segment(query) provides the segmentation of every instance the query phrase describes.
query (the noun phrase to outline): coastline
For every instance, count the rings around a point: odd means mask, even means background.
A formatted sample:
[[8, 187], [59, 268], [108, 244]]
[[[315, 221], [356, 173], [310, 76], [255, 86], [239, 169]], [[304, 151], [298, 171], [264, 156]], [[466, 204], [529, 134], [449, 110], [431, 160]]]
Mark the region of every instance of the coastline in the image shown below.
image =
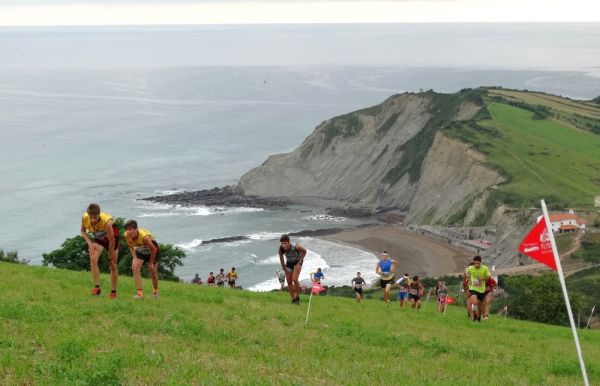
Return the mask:
[[396, 225], [377, 225], [367, 227], [345, 230], [329, 235], [318, 237], [332, 242], [349, 245], [374, 254], [379, 257], [383, 250], [387, 250], [392, 258], [398, 261], [396, 276], [406, 272], [412, 275], [435, 277], [462, 272], [473, 256], [472, 252], [435, 240], [417, 234], [406, 230]]

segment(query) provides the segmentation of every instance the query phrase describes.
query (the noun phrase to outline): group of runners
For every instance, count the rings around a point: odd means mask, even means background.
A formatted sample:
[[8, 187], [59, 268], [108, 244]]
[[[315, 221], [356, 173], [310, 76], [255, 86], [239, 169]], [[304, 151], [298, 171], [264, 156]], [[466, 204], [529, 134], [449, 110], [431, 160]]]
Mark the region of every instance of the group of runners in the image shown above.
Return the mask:
[[[209, 272], [206, 282], [208, 286], [223, 287], [226, 281], [230, 288], [236, 288], [236, 283], [238, 279], [238, 274], [235, 267], [232, 267], [230, 271], [226, 275], [223, 268], [221, 268], [218, 274], [214, 275], [213, 271]], [[197, 272], [191, 282], [193, 284], [203, 285], [203, 281]]]
[[[469, 317], [474, 321], [488, 320], [493, 296], [492, 292], [496, 289], [497, 283], [491, 274], [487, 266], [481, 264], [481, 256], [475, 255], [473, 261], [465, 271], [463, 277], [463, 289], [467, 295], [466, 303]], [[390, 257], [388, 251], [383, 251], [374, 271], [380, 276], [379, 283], [383, 293], [383, 300], [388, 307], [391, 301], [391, 290], [397, 288], [398, 292], [397, 297], [400, 307], [405, 306], [410, 300], [411, 308], [419, 310], [421, 306], [425, 288], [421, 282], [419, 276], [415, 275], [411, 278], [408, 272], [396, 280], [395, 273], [398, 262]], [[289, 292], [292, 300], [292, 304], [300, 304], [299, 296], [301, 289], [298, 279], [307, 250], [298, 244], [292, 244], [288, 236], [284, 234], [280, 239], [280, 245], [278, 251], [281, 267], [276, 273], [281, 285], [281, 290], [284, 290], [284, 280], [287, 280]], [[449, 290], [444, 281], [438, 281], [434, 289], [434, 296], [439, 312], [445, 313], [449, 297]], [[357, 272], [356, 276], [352, 279], [351, 284], [356, 296], [356, 302], [360, 302], [363, 297], [363, 288], [367, 283], [361, 276], [361, 272]], [[319, 283], [324, 276], [320, 268], [310, 276], [313, 283]]]
[[[91, 292], [93, 296], [101, 296], [98, 261], [103, 251], [106, 250], [108, 255], [111, 281], [111, 290], [109, 298], [114, 299], [117, 295], [118, 271], [118, 258], [120, 243], [120, 236], [119, 231], [111, 215], [101, 211], [100, 206], [95, 203], [90, 203], [82, 217], [80, 233], [87, 244], [90, 258], [90, 267], [94, 286]], [[142, 267], [145, 263], [149, 271], [152, 284], [152, 292], [155, 299], [159, 298], [158, 281], [158, 262], [160, 254], [160, 248], [151, 232], [143, 228], [139, 228], [135, 220], [130, 219], [125, 222], [125, 227], [124, 237], [132, 256], [132, 269], [134, 281], [137, 291], [134, 299], [140, 299], [144, 298], [141, 273]]]
[[[410, 274], [406, 273], [401, 277], [396, 280], [395, 271], [398, 264], [396, 260], [392, 259], [387, 251], [383, 251], [380, 260], [376, 263], [375, 271], [380, 277], [379, 282], [380, 286], [383, 291], [383, 300], [388, 307], [391, 301], [391, 290], [397, 287], [398, 291], [397, 297], [401, 308], [410, 301], [412, 309], [420, 309], [425, 287], [422, 284], [418, 275], [414, 275], [411, 280]], [[357, 272], [357, 277], [352, 281], [355, 292], [357, 292], [357, 301], [360, 301], [359, 297], [362, 287], [358, 293], [355, 282], [359, 277]]]

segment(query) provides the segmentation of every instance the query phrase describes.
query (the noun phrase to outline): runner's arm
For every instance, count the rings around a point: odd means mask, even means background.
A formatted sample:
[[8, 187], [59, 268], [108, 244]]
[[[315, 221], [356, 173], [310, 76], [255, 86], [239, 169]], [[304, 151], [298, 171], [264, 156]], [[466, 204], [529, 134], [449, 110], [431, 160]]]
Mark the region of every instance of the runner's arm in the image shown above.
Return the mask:
[[82, 221], [80, 231], [81, 236], [82, 236], [88, 245], [89, 246], [92, 242], [89, 237], [87, 233], [87, 230], [83, 223], [83, 219]]
[[284, 261], [282, 251], [281, 253], [281, 248], [279, 248], [278, 253], [280, 261], [281, 267], [285, 274], [286, 270], [286, 269]]
[[109, 253], [109, 259], [113, 259], [110, 256], [110, 254], [114, 253], [115, 249], [115, 239], [112, 226], [113, 226], [113, 221], [112, 219], [108, 221], [107, 222], [105, 226], [105, 230], [107, 233], [107, 235], [109, 243], [109, 247], [107, 252]]
[[156, 259], [156, 255], [158, 251], [158, 249], [154, 244], [151, 239], [150, 236], [146, 236], [143, 240], [143, 244], [150, 249], [150, 257], [149, 264], [152, 265], [155, 263]]
[[304, 257], [306, 256], [307, 252], [305, 248], [298, 244], [296, 244], [296, 250], [299, 251], [300, 254], [299, 263], [297, 264], [302, 265], [303, 263]]

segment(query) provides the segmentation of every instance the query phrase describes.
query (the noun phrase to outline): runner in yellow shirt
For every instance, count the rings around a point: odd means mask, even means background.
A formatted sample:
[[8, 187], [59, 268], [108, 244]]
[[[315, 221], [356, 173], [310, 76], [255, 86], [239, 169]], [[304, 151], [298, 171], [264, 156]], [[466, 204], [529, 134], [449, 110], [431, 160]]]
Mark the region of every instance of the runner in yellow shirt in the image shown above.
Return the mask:
[[467, 267], [468, 288], [471, 304], [473, 321], [481, 322], [481, 314], [484, 312], [486, 281], [492, 276], [487, 266], [481, 264], [481, 257], [477, 255], [473, 259], [473, 266]]
[[117, 264], [120, 241], [119, 231], [115, 224], [111, 215], [101, 212], [99, 204], [91, 203], [82, 217], [80, 232], [87, 244], [90, 258], [90, 265], [94, 287], [92, 290], [92, 295], [97, 296], [101, 294], [99, 279], [100, 273], [98, 265], [98, 261], [104, 249], [108, 251], [111, 281], [111, 292], [109, 297], [112, 299], [116, 297], [116, 292], [118, 277], [118, 268]]
[[236, 286], [236, 282], [238, 278], [238, 275], [236, 271], [235, 267], [232, 267], [230, 272], [227, 273], [226, 277], [230, 288], [235, 288]]
[[151, 278], [153, 290], [153, 296], [156, 300], [159, 296], [158, 287], [158, 259], [160, 250], [158, 244], [154, 239], [153, 235], [147, 230], [142, 228], [138, 228], [138, 223], [134, 220], [128, 220], [125, 224], [125, 230], [124, 237], [130, 249], [132, 257], [132, 268], [134, 280], [137, 289], [137, 293], [134, 298], [139, 299], [143, 299], [143, 290], [141, 273], [141, 269], [144, 263], [147, 263], [147, 267]]

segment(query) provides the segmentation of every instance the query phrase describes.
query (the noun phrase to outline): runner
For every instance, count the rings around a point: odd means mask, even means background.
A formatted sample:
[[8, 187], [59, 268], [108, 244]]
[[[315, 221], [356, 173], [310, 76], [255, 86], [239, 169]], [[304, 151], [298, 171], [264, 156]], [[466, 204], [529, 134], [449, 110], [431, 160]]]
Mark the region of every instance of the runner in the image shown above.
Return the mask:
[[212, 286], [216, 286], [216, 282], [215, 284], [216, 279], [212, 271], [209, 274], [208, 278], [207, 276], [207, 285]]
[[216, 277], [217, 286], [219, 287], [223, 287], [224, 285], [225, 279], [225, 275], [224, 270], [222, 267]]
[[485, 310], [483, 320], [488, 320], [493, 300], [493, 292], [495, 292], [497, 285], [497, 283], [493, 276], [486, 280], [485, 302]]
[[357, 276], [353, 279], [352, 280], [352, 287], [356, 295], [356, 302], [358, 303], [361, 301], [362, 297], [362, 291], [363, 287], [366, 283], [364, 279], [361, 277], [361, 273], [357, 271]]
[[321, 270], [321, 268], [318, 268], [316, 272], [311, 273], [311, 280], [314, 282], [321, 284], [321, 280], [322, 280], [325, 278], [323, 273]]
[[398, 288], [399, 290], [398, 295], [398, 299], [400, 307], [403, 307], [408, 301], [408, 287], [410, 283], [410, 278], [408, 273], [405, 273], [404, 276], [397, 280], [394, 286]]
[[[283, 234], [280, 239], [280, 245], [278, 249], [278, 253], [282, 270], [285, 272], [286, 277], [288, 284], [288, 288], [293, 304], [300, 305], [300, 287], [299, 278], [304, 258], [307, 252], [306, 249], [298, 244], [291, 244], [288, 234]], [[284, 254], [285, 256], [285, 263], [284, 260]]]
[[280, 284], [280, 291], [284, 291], [285, 285], [284, 285], [286, 277], [284, 271], [280, 269], [277, 269], [276, 271], [276, 275], [278, 280]]
[[113, 299], [116, 298], [116, 293], [118, 277], [118, 268], [117, 264], [120, 241], [119, 231], [115, 224], [111, 215], [101, 212], [99, 205], [95, 203], [90, 203], [82, 218], [80, 233], [86, 242], [89, 251], [91, 272], [94, 286], [91, 292], [93, 296], [97, 296], [101, 294], [99, 279], [100, 273], [98, 265], [98, 261], [104, 249], [106, 248], [109, 260], [111, 282], [111, 291], [109, 298]]
[[236, 287], [236, 283], [238, 276], [237, 271], [236, 273], [235, 267], [232, 267], [230, 272], [228, 272], [226, 276], [227, 278], [228, 284], [230, 288], [234, 288]]
[[203, 283], [201, 278], [197, 272], [194, 277], [191, 281], [192, 284], [202, 285]]
[[424, 288], [419, 280], [419, 276], [415, 275], [412, 282], [410, 283], [408, 288], [409, 290], [409, 294], [408, 296], [412, 303], [410, 308], [417, 309], [421, 309], [421, 298], [423, 295]]
[[158, 288], [158, 261], [160, 249], [152, 234], [147, 229], [139, 228], [136, 220], [128, 220], [125, 224], [125, 230], [124, 237], [130, 249], [132, 257], [132, 268], [135, 285], [137, 289], [137, 293], [134, 298], [137, 299], [142, 299], [143, 295], [141, 271], [142, 266], [146, 263], [151, 279], [154, 299], [158, 299], [159, 295]]
[[481, 264], [481, 257], [477, 255], [473, 259], [473, 266], [468, 267], [468, 281], [469, 295], [471, 303], [472, 315], [472, 320], [479, 322], [481, 321], [481, 315], [484, 311], [485, 292], [486, 280], [492, 276], [487, 266]]
[[438, 281], [435, 290], [436, 301], [438, 306], [438, 309], [440, 313], [444, 313], [445, 312], [447, 296], [448, 296], [448, 289], [444, 282], [442, 281]]
[[376, 266], [376, 272], [380, 277], [380, 286], [384, 291], [384, 298], [385, 304], [389, 306], [390, 299], [390, 291], [391, 287], [395, 280], [394, 273], [397, 261], [391, 259], [387, 251], [384, 250], [381, 256], [381, 260], [379, 260]]

